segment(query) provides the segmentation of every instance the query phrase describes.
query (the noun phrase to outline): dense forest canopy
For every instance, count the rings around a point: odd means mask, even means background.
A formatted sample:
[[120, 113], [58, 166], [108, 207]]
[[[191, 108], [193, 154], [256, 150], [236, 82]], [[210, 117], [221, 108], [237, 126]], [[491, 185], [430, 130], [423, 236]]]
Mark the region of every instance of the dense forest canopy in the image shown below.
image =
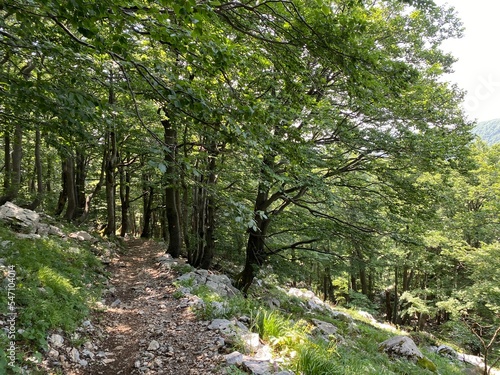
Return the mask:
[[379, 304], [389, 321], [424, 326], [431, 320], [442, 324], [465, 316], [491, 326], [499, 321], [498, 258], [498, 148], [472, 142], [471, 125], [460, 108], [463, 92], [441, 78], [452, 69], [454, 58], [439, 47], [444, 40], [461, 36], [462, 26], [451, 7], [435, 5], [433, 1], [375, 0], [291, 1], [158, 1], [128, 0], [107, 2], [75, 0], [71, 2], [6, 0], [0, 6], [0, 132], [4, 155], [1, 167], [2, 193], [0, 204], [10, 201], [57, 216], [79, 225], [93, 226], [107, 236], [138, 235], [165, 239], [172, 256], [186, 255], [194, 267], [209, 268], [230, 259], [242, 267], [234, 274], [237, 286], [246, 292], [259, 271], [270, 265], [282, 281], [309, 284], [337, 303], [356, 299]]

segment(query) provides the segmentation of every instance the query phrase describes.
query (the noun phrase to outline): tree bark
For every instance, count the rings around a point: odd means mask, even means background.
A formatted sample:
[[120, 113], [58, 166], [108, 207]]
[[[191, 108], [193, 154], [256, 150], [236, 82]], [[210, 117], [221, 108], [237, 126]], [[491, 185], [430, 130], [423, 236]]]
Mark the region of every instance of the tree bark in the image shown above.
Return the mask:
[[102, 159], [101, 168], [99, 179], [92, 192], [86, 196], [85, 201], [84, 209], [82, 213], [78, 219], [78, 223], [80, 224], [86, 221], [90, 213], [93, 198], [98, 195], [101, 190], [104, 183], [105, 175], [105, 170], [107, 155], [107, 150], [105, 145]]
[[11, 142], [9, 129], [6, 129], [4, 135], [4, 177], [3, 184], [4, 190], [6, 193], [9, 189], [11, 180]]
[[[23, 130], [21, 124], [16, 124], [14, 131], [13, 148], [12, 153], [11, 164], [9, 163], [11, 167], [9, 175], [10, 175], [9, 183], [4, 196], [0, 197], [0, 205], [4, 205], [7, 201], [11, 201], [17, 198], [21, 185], [21, 173], [22, 151], [22, 144]], [[7, 151], [7, 147], [6, 145], [5, 151]], [[9, 154], [10, 156], [10, 149]]]
[[177, 200], [178, 195], [176, 189], [177, 183], [177, 179], [175, 175], [176, 150], [177, 146], [177, 136], [176, 131], [171, 125], [170, 120], [166, 119], [161, 121], [164, 128], [164, 138], [166, 146], [165, 156], [166, 168], [165, 180], [166, 184], [165, 193], [165, 206], [169, 237], [169, 242], [167, 252], [175, 258], [179, 257], [180, 255], [182, 243], [182, 237]]
[[76, 208], [75, 217], [81, 217], [85, 211], [86, 203], [85, 185], [86, 181], [87, 165], [85, 154], [83, 150], [77, 150], [75, 159], [76, 163], [75, 178], [76, 200]]
[[106, 161], [105, 172], [106, 203], [107, 211], [107, 224], [103, 234], [106, 236], [114, 236], [116, 232], [116, 204], [115, 195], [116, 179], [115, 172], [117, 161], [117, 149], [116, 134], [113, 128], [108, 133], [107, 137], [108, 141], [108, 152]]
[[77, 202], [76, 193], [75, 179], [74, 166], [74, 158], [72, 155], [68, 155], [65, 159], [63, 163], [63, 178], [65, 182], [67, 198], [67, 205], [66, 212], [64, 216], [65, 220], [71, 221], [75, 219], [76, 215]]
[[41, 155], [41, 135], [38, 125], [35, 132], [35, 162], [36, 186], [36, 196], [32, 203], [28, 207], [29, 209], [34, 210], [40, 205], [44, 191]]
[[[142, 172], [143, 196], [143, 225], [140, 238], [150, 238], [151, 234], [151, 223], [152, 209], [152, 205], [154, 194], [154, 188], [150, 185], [149, 176], [146, 172]], [[143, 167], [145, 163], [141, 162], [141, 166]]]
[[121, 213], [121, 221], [120, 236], [123, 237], [128, 233], [129, 227], [129, 218], [130, 196], [130, 177], [129, 170], [127, 165], [123, 165], [127, 163], [126, 160], [119, 169], [120, 177], [120, 191]]
[[[248, 229], [248, 238], [246, 250], [246, 256], [245, 265], [243, 270], [238, 277], [236, 281], [236, 287], [241, 290], [246, 294], [254, 279], [256, 272], [262, 265], [265, 259], [265, 239], [267, 235], [270, 222], [269, 218], [266, 214], [268, 203], [269, 189], [267, 184], [260, 182], [258, 188], [258, 192], [254, 208], [254, 216], [255, 226]], [[263, 163], [270, 166], [274, 161], [274, 157], [269, 157]]]

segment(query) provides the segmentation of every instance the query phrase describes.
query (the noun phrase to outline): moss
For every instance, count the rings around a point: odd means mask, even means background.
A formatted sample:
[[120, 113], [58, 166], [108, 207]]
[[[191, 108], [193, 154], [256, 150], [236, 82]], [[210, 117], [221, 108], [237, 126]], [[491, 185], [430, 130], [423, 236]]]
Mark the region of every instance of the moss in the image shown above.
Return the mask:
[[437, 373], [437, 368], [435, 364], [432, 361], [425, 357], [424, 357], [417, 360], [417, 365], [422, 368], [429, 370], [435, 373]]

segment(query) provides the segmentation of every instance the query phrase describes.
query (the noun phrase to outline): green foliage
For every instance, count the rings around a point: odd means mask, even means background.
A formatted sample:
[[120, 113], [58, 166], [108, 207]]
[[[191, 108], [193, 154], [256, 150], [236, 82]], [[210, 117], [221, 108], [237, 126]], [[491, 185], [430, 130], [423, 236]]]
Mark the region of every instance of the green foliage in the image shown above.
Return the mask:
[[437, 373], [437, 368], [435, 364], [432, 361], [425, 357], [421, 358], [420, 357], [417, 361], [417, 365], [422, 368], [430, 371], [434, 373]]
[[366, 311], [370, 313], [375, 313], [378, 309], [377, 305], [372, 302], [367, 296], [361, 293], [355, 291], [351, 289], [349, 292], [349, 302], [347, 306], [354, 309], [358, 309]]
[[338, 362], [335, 357], [338, 356], [335, 345], [326, 343], [319, 340], [317, 343], [309, 342], [299, 347], [297, 353], [297, 358], [295, 362], [295, 370], [306, 375], [321, 375], [344, 374], [342, 367]]

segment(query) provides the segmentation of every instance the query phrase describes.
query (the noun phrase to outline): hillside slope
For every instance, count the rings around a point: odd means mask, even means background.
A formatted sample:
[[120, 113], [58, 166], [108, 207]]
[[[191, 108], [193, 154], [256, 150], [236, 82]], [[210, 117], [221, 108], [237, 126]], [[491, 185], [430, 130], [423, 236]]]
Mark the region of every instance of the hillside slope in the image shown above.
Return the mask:
[[481, 122], [473, 129], [473, 133], [477, 135], [487, 143], [490, 145], [492, 145], [500, 142], [500, 119], [495, 119]]

